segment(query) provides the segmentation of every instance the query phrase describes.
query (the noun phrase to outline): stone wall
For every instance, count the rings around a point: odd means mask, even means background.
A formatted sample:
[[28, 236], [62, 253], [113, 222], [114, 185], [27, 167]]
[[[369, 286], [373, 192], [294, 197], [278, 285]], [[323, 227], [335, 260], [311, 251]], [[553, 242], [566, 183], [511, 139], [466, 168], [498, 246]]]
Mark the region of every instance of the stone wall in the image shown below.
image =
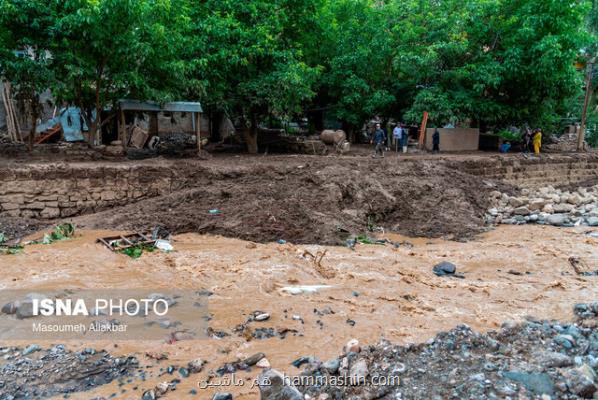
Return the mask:
[[37, 168], [16, 168], [10, 170], [0, 178], [0, 215], [5, 214], [13, 216], [44, 219], [66, 217], [103, 210], [114, 206], [127, 204], [146, 198], [168, 193], [171, 189], [171, 171], [144, 166], [128, 167], [115, 166], [111, 167], [71, 168], [58, 165]]
[[588, 154], [560, 155], [542, 155], [541, 160], [534, 157], [525, 158], [520, 156], [503, 157], [498, 156], [455, 163], [455, 167], [475, 175], [499, 181], [516, 186], [529, 187], [572, 185], [598, 179], [598, 153], [586, 153]]

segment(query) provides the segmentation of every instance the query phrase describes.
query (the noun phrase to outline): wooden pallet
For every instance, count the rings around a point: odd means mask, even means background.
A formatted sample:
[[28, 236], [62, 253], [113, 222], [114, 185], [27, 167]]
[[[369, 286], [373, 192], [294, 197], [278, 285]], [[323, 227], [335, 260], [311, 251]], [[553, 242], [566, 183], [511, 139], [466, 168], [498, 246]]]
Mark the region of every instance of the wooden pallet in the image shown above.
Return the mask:
[[131, 234], [125, 235], [120, 235], [105, 237], [97, 239], [97, 242], [102, 243], [112, 251], [117, 252], [122, 250], [140, 245], [153, 245], [156, 241], [152, 239], [144, 234], [140, 233], [135, 233]]
[[41, 133], [41, 135], [35, 140], [35, 144], [40, 144], [45, 142], [49, 140], [53, 137], [61, 132], [62, 128], [60, 124], [56, 124], [51, 128]]

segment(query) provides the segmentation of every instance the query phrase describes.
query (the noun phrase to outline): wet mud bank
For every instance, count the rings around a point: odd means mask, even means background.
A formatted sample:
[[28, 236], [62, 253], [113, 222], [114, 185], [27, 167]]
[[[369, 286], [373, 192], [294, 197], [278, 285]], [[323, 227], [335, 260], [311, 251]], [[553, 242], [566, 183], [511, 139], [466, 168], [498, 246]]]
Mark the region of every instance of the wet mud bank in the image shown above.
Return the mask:
[[257, 158], [230, 157], [203, 161], [178, 161], [154, 160], [150, 162], [49, 164], [7, 164], [7, 171], [0, 179], [0, 216], [7, 222], [0, 222], [0, 228], [14, 236], [23, 235], [14, 219], [52, 222], [73, 218], [78, 225], [94, 229], [145, 229], [149, 226], [162, 225], [176, 233], [192, 232], [217, 234], [260, 242], [283, 239], [299, 243], [344, 244], [347, 238], [372, 230], [384, 230], [415, 236], [466, 239], [485, 230], [484, 214], [490, 204], [490, 193], [497, 189], [509, 192], [517, 185], [535, 185], [541, 182], [565, 185], [598, 178], [598, 155], [548, 155], [539, 160], [520, 157], [454, 157], [372, 160], [365, 157], [312, 157], [308, 156]]

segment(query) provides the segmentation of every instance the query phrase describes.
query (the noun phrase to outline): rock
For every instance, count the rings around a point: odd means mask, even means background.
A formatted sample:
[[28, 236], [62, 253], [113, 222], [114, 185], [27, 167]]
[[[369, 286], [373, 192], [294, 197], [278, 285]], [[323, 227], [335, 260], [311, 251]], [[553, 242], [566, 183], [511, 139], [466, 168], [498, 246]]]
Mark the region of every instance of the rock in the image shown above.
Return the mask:
[[17, 310], [16, 315], [18, 319], [23, 319], [33, 317], [35, 316], [33, 312], [33, 301], [31, 300], [24, 300], [20, 305]]
[[269, 369], [260, 374], [257, 380], [260, 392], [260, 400], [304, 400], [303, 396], [293, 385], [287, 385], [283, 374], [273, 369]]
[[155, 391], [152, 389], [153, 390], [148, 390], [144, 392], [142, 396], [142, 400], [154, 400], [157, 398], [156, 395]]
[[536, 198], [531, 201], [529, 205], [529, 209], [532, 211], [535, 211], [542, 210], [545, 205], [546, 205], [546, 201], [544, 199]]
[[178, 371], [181, 376], [181, 377], [185, 378], [189, 377], [190, 373], [190, 370], [186, 368], [182, 367], [178, 369]]
[[28, 355], [34, 352], [40, 351], [41, 349], [41, 347], [40, 346], [36, 344], [32, 344], [23, 350], [22, 354], [23, 356]]
[[589, 216], [586, 221], [588, 225], [594, 227], [598, 226], [598, 217], [594, 216]]
[[263, 313], [256, 315], [254, 318], [255, 321], [265, 321], [269, 319], [270, 317], [271, 316], [267, 313]]
[[548, 351], [547, 352], [538, 354], [536, 356], [540, 363], [545, 367], [556, 367], [560, 368], [563, 367], [567, 367], [573, 365], [573, 361], [571, 357], [570, 357], [565, 354], [560, 353], [556, 352]]
[[4, 305], [1, 310], [2, 313], [11, 315], [16, 313], [20, 304], [20, 302], [18, 301], [13, 301], [15, 302], [10, 302]]
[[554, 213], [568, 213], [574, 210], [574, 206], [570, 204], [557, 204], [553, 206]]
[[336, 373], [340, 367], [340, 361], [337, 359], [332, 359], [322, 364], [322, 368], [328, 372], [330, 374], [336, 374]]
[[156, 398], [162, 397], [164, 395], [169, 391], [174, 388], [174, 385], [170, 383], [165, 381], [157, 384], [154, 390]]
[[233, 395], [229, 393], [217, 393], [213, 396], [212, 400], [233, 400]]
[[368, 364], [365, 359], [360, 359], [351, 365], [349, 375], [357, 384], [362, 385], [366, 383], [366, 379], [369, 374]]
[[267, 369], [271, 368], [271, 365], [268, 359], [264, 357], [254, 365], [257, 367], [263, 369]]
[[570, 335], [564, 335], [560, 334], [562, 335], [558, 335], [554, 338], [554, 342], [562, 346], [567, 349], [574, 347], [576, 343], [574, 338]]
[[572, 204], [577, 206], [578, 205], [582, 204], [582, 199], [578, 194], [574, 194], [568, 197], [568, 203]]
[[520, 207], [525, 203], [522, 199], [514, 197], [510, 197], [509, 200], [509, 204], [513, 207], [515, 208]]
[[346, 345], [344, 350], [346, 354], [347, 353], [359, 353], [361, 350], [359, 342], [357, 339], [351, 339]]
[[203, 368], [203, 366], [206, 362], [200, 358], [198, 358], [188, 363], [188, 368], [191, 373], [200, 373]]
[[438, 276], [453, 275], [456, 271], [456, 266], [452, 263], [445, 261], [434, 266], [433, 269], [434, 274]]
[[527, 389], [539, 395], [546, 394], [552, 396], [554, 395], [554, 385], [549, 375], [545, 373], [526, 373], [513, 371], [509, 371], [502, 374], [507, 378], [520, 383]]
[[255, 365], [261, 360], [265, 358], [265, 354], [261, 352], [259, 353], [257, 353], [245, 359], [243, 362], [249, 366], [251, 366]]
[[491, 215], [496, 217], [499, 213], [498, 209], [496, 208], [492, 208], [488, 210], [488, 213]]
[[554, 215], [550, 215], [546, 218], [546, 222], [551, 225], [556, 226], [561, 226], [566, 223], [567, 219], [568, 219], [567, 215], [563, 214], [552, 214]]
[[513, 210], [513, 214], [518, 215], [525, 216], [530, 214], [530, 209], [524, 206], [520, 206], [522, 207], [518, 207]]
[[596, 374], [590, 366], [586, 364], [584, 364], [580, 367], [568, 370], [563, 373], [570, 391], [583, 398], [592, 398], [598, 390], [598, 388], [595, 382], [596, 378]]

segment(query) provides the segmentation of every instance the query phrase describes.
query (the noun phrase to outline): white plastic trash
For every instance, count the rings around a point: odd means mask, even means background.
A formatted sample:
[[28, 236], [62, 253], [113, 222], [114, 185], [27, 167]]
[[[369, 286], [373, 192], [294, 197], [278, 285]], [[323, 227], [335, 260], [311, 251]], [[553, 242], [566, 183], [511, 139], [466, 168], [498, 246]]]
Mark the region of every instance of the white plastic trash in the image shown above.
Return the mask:
[[166, 252], [170, 252], [174, 250], [174, 248], [169, 241], [161, 239], [160, 239], [155, 242], [155, 247], [160, 250]]

